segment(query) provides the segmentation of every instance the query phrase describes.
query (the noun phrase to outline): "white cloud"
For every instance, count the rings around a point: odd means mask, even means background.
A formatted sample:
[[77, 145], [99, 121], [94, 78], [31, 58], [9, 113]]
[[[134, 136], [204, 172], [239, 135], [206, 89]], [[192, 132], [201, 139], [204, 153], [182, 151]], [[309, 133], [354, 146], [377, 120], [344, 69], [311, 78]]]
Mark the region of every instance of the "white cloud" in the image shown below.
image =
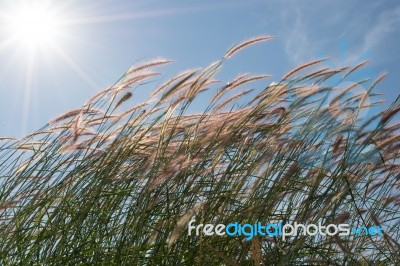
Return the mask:
[[397, 31], [400, 27], [400, 7], [383, 11], [378, 17], [377, 21], [373, 25], [368, 31], [364, 40], [363, 46], [363, 50], [366, 51], [372, 49], [376, 47], [380, 44], [386, 41], [387, 38], [390, 37], [389, 35]]
[[[385, 61], [390, 56], [392, 60], [394, 56], [400, 56], [400, 55], [390, 55], [383, 44], [389, 43], [393, 46], [398, 39], [400, 24], [400, 6], [390, 7], [387, 2], [379, 3], [370, 2], [372, 3], [361, 5], [359, 3], [338, 0], [335, 4], [319, 1], [307, 1], [306, 4], [295, 1], [284, 1], [284, 6], [290, 6], [290, 8], [283, 8], [279, 7], [280, 13], [279, 21], [282, 27], [281, 38], [284, 42], [285, 51], [289, 59], [295, 64], [299, 64], [314, 58], [319, 51], [328, 56], [333, 56], [338, 60], [338, 53], [342, 53], [344, 48], [340, 46], [340, 41], [345, 41], [349, 45], [346, 48], [346, 57], [342, 63], [351, 65], [360, 62], [361, 58], [370, 53], [374, 56], [379, 55], [379, 61]], [[375, 63], [378, 58], [374, 58]]]
[[288, 21], [289, 28], [287, 32], [283, 37], [285, 44], [285, 51], [288, 56], [293, 62], [297, 64], [302, 62], [305, 57], [309, 57], [310, 38], [308, 32], [307, 28], [304, 22], [303, 17], [302, 11], [299, 9], [295, 9], [294, 13], [283, 12], [282, 16], [283, 21]]

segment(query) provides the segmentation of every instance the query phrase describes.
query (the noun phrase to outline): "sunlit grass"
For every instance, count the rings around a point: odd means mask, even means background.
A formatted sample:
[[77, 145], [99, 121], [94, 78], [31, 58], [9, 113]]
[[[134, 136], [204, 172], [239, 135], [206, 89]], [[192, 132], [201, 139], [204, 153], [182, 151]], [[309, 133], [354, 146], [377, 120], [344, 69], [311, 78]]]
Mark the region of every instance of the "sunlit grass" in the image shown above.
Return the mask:
[[[246, 91], [248, 84], [255, 86], [269, 76], [244, 74], [225, 84], [216, 83], [216, 76], [225, 63], [240, 50], [251, 44], [272, 38], [266, 36], [246, 41], [230, 49], [222, 59], [204, 69], [190, 70], [177, 75], [154, 89], [149, 101], [132, 106], [132, 87], [152, 86], [148, 83], [157, 73], [150, 70], [171, 62], [160, 59], [131, 68], [118, 83], [94, 96], [80, 109], [65, 113], [34, 133], [21, 140], [3, 140], [0, 149], [0, 214], [1, 220], [0, 257], [4, 265], [72, 265], [79, 264], [102, 265], [249, 265], [262, 263], [266, 265], [394, 265], [399, 262], [399, 155], [400, 139], [398, 134], [399, 124], [391, 122], [400, 109], [399, 98], [386, 110], [374, 113], [364, 118], [359, 117], [360, 110], [378, 105], [374, 90], [381, 78], [354, 82], [367, 88], [364, 94], [351, 94], [352, 87], [343, 90], [341, 94], [333, 96], [332, 80], [349, 81], [355, 68], [328, 69], [321, 66], [322, 61], [313, 61], [290, 71], [278, 84], [267, 81], [253, 91]], [[187, 224], [193, 216], [198, 223], [215, 223], [273, 221], [308, 223], [348, 223], [353, 226], [380, 225], [386, 230], [383, 237], [314, 237], [296, 236], [283, 241], [279, 238], [256, 238], [246, 242], [243, 237], [187, 236]], [[215, 92], [203, 114], [190, 112], [196, 97], [206, 89]]]

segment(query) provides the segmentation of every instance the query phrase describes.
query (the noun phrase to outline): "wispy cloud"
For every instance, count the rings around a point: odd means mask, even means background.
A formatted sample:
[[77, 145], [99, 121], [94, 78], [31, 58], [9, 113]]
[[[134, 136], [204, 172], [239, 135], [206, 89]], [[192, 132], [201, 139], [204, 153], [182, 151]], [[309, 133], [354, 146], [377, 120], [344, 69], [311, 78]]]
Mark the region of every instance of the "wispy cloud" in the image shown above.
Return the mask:
[[289, 28], [283, 39], [285, 43], [285, 51], [288, 56], [293, 62], [297, 64], [304, 60], [304, 58], [309, 56], [309, 49], [310, 39], [307, 28], [303, 19], [303, 15], [301, 10], [297, 8], [294, 12], [289, 13], [284, 11], [282, 14], [282, 20], [289, 21]]
[[367, 29], [367, 33], [363, 43], [363, 47], [364, 51], [372, 49], [385, 42], [385, 41], [393, 32], [399, 31], [400, 27], [400, 7], [397, 8], [386, 10], [380, 14], [375, 22], [370, 29]]
[[81, 17], [82, 18], [75, 18], [67, 23], [69, 25], [80, 25], [98, 23], [102, 23], [124, 21], [140, 19], [151, 19], [169, 16], [175, 16], [185, 14], [204, 12], [215, 10], [235, 8], [242, 8], [247, 6], [251, 6], [254, 1], [231, 1], [229, 2], [217, 3], [205, 5], [192, 5], [173, 7], [175, 6], [168, 7], [154, 8], [147, 10], [144, 9], [131, 12], [124, 12], [120, 10], [121, 12], [114, 13], [101, 15]]
[[[379, 54], [379, 60], [385, 61], [385, 59], [393, 57], [386, 51], [383, 44], [398, 42], [398, 35], [400, 27], [400, 6], [396, 4], [391, 4], [395, 6], [389, 9], [387, 1], [377, 3], [351, 2], [340, 0], [336, 1], [335, 4], [319, 1], [309, 0], [306, 4], [295, 1], [288, 0], [277, 3], [276, 9], [280, 10], [278, 21], [282, 23], [281, 28], [285, 51], [290, 61], [296, 64], [302, 63], [315, 57], [321, 52], [325, 55], [337, 57], [337, 53], [342, 53], [345, 48], [346, 57], [342, 59], [344, 64], [354, 64], [360, 61], [361, 58], [369, 54], [375, 55]], [[349, 45], [346, 48], [340, 46], [343, 40]], [[283, 5], [292, 7], [290, 9], [282, 8]]]

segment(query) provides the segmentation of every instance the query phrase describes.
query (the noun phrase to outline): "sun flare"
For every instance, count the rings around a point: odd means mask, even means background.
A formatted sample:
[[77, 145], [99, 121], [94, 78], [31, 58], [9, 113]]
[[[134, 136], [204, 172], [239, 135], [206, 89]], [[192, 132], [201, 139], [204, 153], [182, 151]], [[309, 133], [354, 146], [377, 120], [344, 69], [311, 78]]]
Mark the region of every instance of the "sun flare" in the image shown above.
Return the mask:
[[59, 29], [61, 25], [61, 19], [55, 12], [45, 5], [40, 5], [27, 5], [11, 10], [5, 20], [5, 26], [11, 39], [16, 43], [30, 49], [43, 47], [42, 48], [55, 43], [59, 34]]

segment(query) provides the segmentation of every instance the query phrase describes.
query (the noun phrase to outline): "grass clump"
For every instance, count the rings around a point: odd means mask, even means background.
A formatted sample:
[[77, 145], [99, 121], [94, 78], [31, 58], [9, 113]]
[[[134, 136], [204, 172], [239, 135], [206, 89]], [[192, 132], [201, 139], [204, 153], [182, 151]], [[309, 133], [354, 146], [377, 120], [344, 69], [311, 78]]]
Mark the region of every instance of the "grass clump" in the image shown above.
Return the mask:
[[[20, 140], [2, 139], [0, 149], [0, 258], [3, 265], [73, 265], [77, 264], [106, 265], [392, 265], [399, 263], [399, 190], [400, 183], [398, 123], [392, 122], [400, 109], [399, 98], [385, 110], [379, 111], [374, 89], [381, 79], [356, 81], [336, 94], [336, 88], [348, 81], [352, 73], [365, 65], [335, 69], [321, 67], [324, 60], [313, 61], [292, 70], [278, 83], [262, 83], [268, 76], [243, 74], [222, 86], [214, 79], [226, 61], [248, 45], [273, 38], [269, 36], [261, 36], [233, 46], [222, 59], [205, 68], [186, 71], [155, 87], [148, 101], [131, 106], [133, 89], [155, 84], [149, 82], [158, 73], [151, 70], [171, 61], [159, 59], [133, 67], [115, 85], [90, 98], [82, 108], [65, 113], [37, 131]], [[283, 240], [277, 237], [255, 237], [249, 242], [242, 237], [187, 236], [187, 224], [194, 217], [197, 223], [255, 223], [259, 221], [275, 221], [324, 224], [345, 222], [354, 226], [380, 225], [384, 228], [384, 237], [358, 236], [296, 236]], [[207, 90], [215, 91], [203, 113], [194, 113], [192, 109], [199, 94]], [[258, 85], [258, 90], [243, 90], [249, 84]], [[365, 118], [361, 115], [367, 109], [374, 113]], [[366, 89], [357, 94], [353, 91], [361, 86]]]

